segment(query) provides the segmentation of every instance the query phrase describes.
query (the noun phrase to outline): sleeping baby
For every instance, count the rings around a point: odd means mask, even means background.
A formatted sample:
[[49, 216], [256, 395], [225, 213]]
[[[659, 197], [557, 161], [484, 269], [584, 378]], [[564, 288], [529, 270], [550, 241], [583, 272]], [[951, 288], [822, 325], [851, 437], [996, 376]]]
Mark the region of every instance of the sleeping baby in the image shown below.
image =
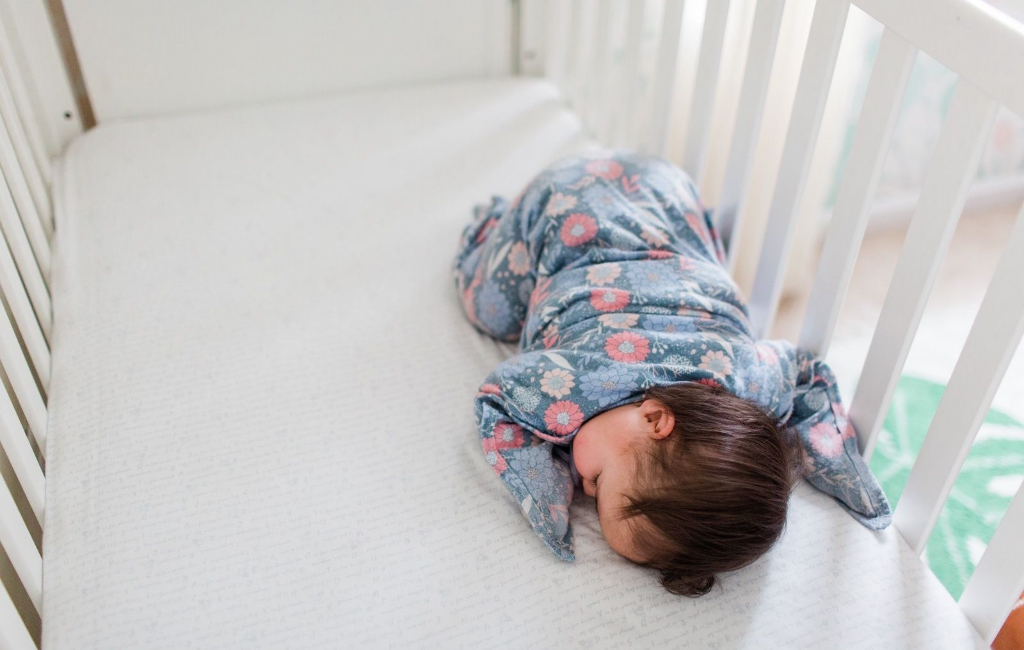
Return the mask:
[[610, 547], [629, 560], [661, 571], [663, 585], [672, 592], [696, 597], [710, 590], [718, 574], [747, 566], [773, 546], [784, 529], [790, 492], [801, 476], [834, 498], [863, 525], [877, 530], [891, 523], [890, 505], [860, 455], [830, 369], [810, 354], [783, 341], [754, 341], [743, 300], [725, 267], [722, 243], [688, 175], [664, 160], [627, 153], [599, 152], [565, 159], [539, 174], [512, 203], [497, 197], [477, 210], [473, 223], [464, 232], [455, 266], [456, 285], [468, 319], [481, 331], [503, 341], [518, 342], [519, 353], [496, 367], [476, 395], [476, 413], [484, 456], [518, 503], [537, 535], [562, 560], [574, 560], [569, 509], [575, 486], [594, 498], [602, 531]]

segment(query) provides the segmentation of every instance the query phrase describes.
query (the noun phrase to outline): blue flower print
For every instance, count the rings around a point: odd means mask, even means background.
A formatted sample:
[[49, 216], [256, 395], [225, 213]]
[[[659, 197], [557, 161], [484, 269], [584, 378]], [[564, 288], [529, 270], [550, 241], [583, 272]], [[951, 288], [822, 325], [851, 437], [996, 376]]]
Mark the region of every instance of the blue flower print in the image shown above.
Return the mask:
[[628, 279], [637, 290], [645, 290], [656, 289], [672, 281], [672, 279], [664, 265], [657, 262], [638, 262], [629, 266], [626, 271], [626, 276]]
[[638, 375], [621, 365], [601, 367], [581, 377], [581, 389], [585, 398], [598, 403], [602, 407], [627, 397], [638, 388]]
[[604, 181], [599, 180], [581, 192], [582, 198], [591, 209], [597, 211], [606, 211], [614, 205], [619, 198], [618, 193], [610, 189]]
[[643, 318], [641, 324], [643, 328], [652, 331], [667, 333], [692, 332], [697, 332], [696, 326], [691, 319], [687, 319], [676, 316], [660, 315], [650, 315]]
[[512, 318], [511, 307], [507, 298], [502, 292], [496, 283], [486, 283], [477, 297], [478, 305], [478, 319], [490, 330], [497, 333], [507, 333], [510, 329]]
[[566, 499], [564, 495], [567, 490], [566, 479], [567, 468], [560, 466], [553, 457], [549, 445], [538, 445], [530, 447], [523, 448], [507, 454], [509, 468], [518, 474], [527, 485], [531, 486], [531, 491], [538, 492], [544, 495], [553, 503], [565, 503]]

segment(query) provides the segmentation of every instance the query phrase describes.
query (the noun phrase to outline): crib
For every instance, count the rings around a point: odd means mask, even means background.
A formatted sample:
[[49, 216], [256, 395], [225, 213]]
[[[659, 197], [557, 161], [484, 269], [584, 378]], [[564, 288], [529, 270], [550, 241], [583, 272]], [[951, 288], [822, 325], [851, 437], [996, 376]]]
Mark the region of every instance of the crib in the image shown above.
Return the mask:
[[[0, 225], [0, 288], [7, 317], [0, 320], [2, 474], [0, 497], [0, 646], [5, 648], [450, 647], [956, 648], [989, 646], [1024, 586], [1024, 490], [1019, 490], [957, 603], [919, 558], [1024, 330], [1024, 214], [1016, 222], [888, 530], [868, 532], [807, 484], [793, 492], [788, 530], [773, 551], [699, 600], [665, 594], [650, 571], [629, 564], [605, 547], [592, 503], [573, 504], [578, 561], [570, 566], [548, 556], [482, 459], [473, 430], [472, 395], [487, 372], [513, 349], [478, 336], [459, 313], [448, 266], [471, 206], [496, 194], [512, 195], [535, 173], [563, 154], [619, 146], [667, 156], [670, 119], [685, 110], [685, 147], [675, 161], [701, 183], [730, 10], [753, 6], [752, 27], [715, 221], [731, 243], [741, 230], [785, 1], [555, 0], [260, 4], [6, 0], [0, 4]], [[925, 51], [960, 77], [855, 393], [846, 396], [862, 453], [869, 458], [999, 106], [1024, 115], [1024, 28], [979, 0], [816, 0], [749, 299], [755, 329], [767, 335], [777, 310], [795, 225], [851, 4], [885, 26], [826, 237], [799, 343], [824, 356], [846, 291], [915, 56]], [[680, 45], [689, 32], [701, 38], [689, 88], [677, 84]], [[642, 56], [650, 11], [660, 15], [651, 56]]]

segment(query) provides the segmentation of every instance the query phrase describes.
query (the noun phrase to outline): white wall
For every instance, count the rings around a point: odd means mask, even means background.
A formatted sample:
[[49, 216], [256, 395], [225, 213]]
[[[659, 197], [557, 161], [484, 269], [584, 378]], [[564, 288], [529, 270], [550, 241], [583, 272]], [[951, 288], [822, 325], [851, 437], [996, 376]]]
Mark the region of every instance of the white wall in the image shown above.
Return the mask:
[[98, 121], [315, 95], [337, 90], [502, 74], [510, 72], [511, 3], [506, 0], [151, 0], [63, 0], [91, 101]]

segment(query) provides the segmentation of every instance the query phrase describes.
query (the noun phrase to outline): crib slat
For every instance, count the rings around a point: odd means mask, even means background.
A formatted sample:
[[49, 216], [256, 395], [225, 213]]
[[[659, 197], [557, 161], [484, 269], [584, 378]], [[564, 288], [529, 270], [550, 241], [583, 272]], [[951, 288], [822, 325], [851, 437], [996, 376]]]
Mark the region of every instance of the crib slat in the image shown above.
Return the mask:
[[842, 177], [799, 339], [799, 345], [823, 357], [826, 353], [851, 276], [864, 233], [870, 209], [890, 145], [909, 78], [918, 50], [892, 30], [884, 29], [863, 103], [845, 171]]
[[765, 101], [785, 0], [759, 0], [755, 10], [751, 35], [727, 165], [721, 193], [713, 219], [726, 245], [729, 268], [733, 267], [735, 248], [732, 233], [739, 230], [755, 149], [763, 115]]
[[4, 17], [0, 15], [0, 68], [4, 71], [9, 88], [18, 112], [23, 118], [25, 131], [37, 166], [47, 187], [51, 184], [51, 171], [50, 162], [39, 127], [40, 121], [35, 111], [25, 83], [20, 73], [12, 43]]
[[953, 484], [956, 479], [1008, 365], [1024, 332], [1024, 294], [1019, 287], [1024, 275], [1024, 209], [1022, 209], [941, 400], [902, 494], [894, 516], [894, 523], [916, 553], [922, 552]]
[[42, 594], [42, 566], [41, 557], [24, 522], [8, 487], [5, 482], [0, 481], [0, 541], [25, 589], [37, 610], [41, 610]]
[[608, 104], [608, 71], [611, 66], [611, 0], [598, 0], [594, 27], [592, 31], [589, 77], [590, 85], [589, 98], [584, 107], [584, 119], [598, 140], [603, 141], [607, 134], [603, 131], [607, 122]]
[[626, 25], [626, 35], [621, 69], [619, 79], [619, 86], [622, 90], [618, 95], [615, 111], [616, 130], [613, 140], [616, 146], [627, 147], [635, 145], [637, 116], [636, 117], [637, 100], [640, 94], [640, 59], [646, 4], [646, 0], [630, 0]]
[[17, 213], [17, 209], [6, 184], [0, 182], [0, 226], [17, 266], [18, 271], [29, 297], [39, 324], [45, 337], [49, 337], [51, 318], [51, 307], [48, 291]]
[[765, 338], [774, 319], [779, 300], [795, 226], [797, 210], [811, 162], [849, 10], [849, 0], [818, 0], [815, 7], [781, 159], [749, 305], [752, 325], [757, 336]]
[[988, 645], [992, 644], [1010, 612], [1013, 604], [1024, 590], [1024, 556], [1021, 552], [1021, 541], [1024, 537], [1024, 485], [1016, 494], [959, 599], [961, 609]]
[[925, 178], [919, 201], [894, 273], [850, 408], [850, 418], [856, 431], [863, 456], [869, 460], [879, 430], [937, 274], [963, 207], [967, 189], [974, 177], [998, 104], [961, 78], [956, 84], [946, 117]]
[[689, 175], [699, 189], [703, 174], [718, 79], [726, 26], [730, 4], [730, 0], [717, 0], [707, 4], [689, 121], [687, 126], [683, 162], [683, 168]]
[[11, 650], [38, 650], [21, 617], [6, 590], [0, 589], [0, 647]]
[[27, 235], [37, 265], [44, 279], [49, 277], [50, 253], [48, 240], [42, 225], [41, 217], [37, 210], [10, 137], [10, 132], [5, 123], [0, 125], [0, 167], [7, 182], [8, 188], [14, 200], [22, 227]]
[[565, 35], [570, 33], [571, 3], [548, 1], [545, 4], [545, 18], [548, 23], [545, 27], [544, 56], [544, 77], [563, 91], [566, 86], [568, 55], [568, 40]]
[[0, 67], [0, 116], [6, 126], [31, 197], [40, 219], [40, 223], [47, 238], [52, 235], [52, 209], [44, 180], [28, 140], [25, 127], [27, 120], [23, 120], [17, 109], [4, 71]]
[[676, 72], [684, 7], [684, 0], [666, 0], [662, 22], [662, 27], [653, 79], [651, 117], [647, 126], [646, 135], [642, 150], [655, 155], [663, 156], [667, 154], [668, 134]]
[[50, 368], [50, 352], [17, 269], [7, 245], [6, 237], [0, 231], [0, 287], [14, 317], [17, 328], [29, 354], [32, 365], [44, 389], [49, 386]]
[[32, 434], [40, 448], [45, 453], [47, 413], [45, 404], [37, 388], [27, 361], [24, 356], [10, 321], [5, 318], [0, 318], [0, 360], [7, 375]]
[[569, 105], [578, 110], [584, 100], [586, 73], [586, 66], [585, 53], [586, 43], [584, 25], [587, 11], [585, 0], [572, 0], [571, 6], [567, 64], [566, 92]]
[[38, 523], [42, 524], [42, 519], [45, 499], [44, 486], [44, 476], [19, 419], [8, 396], [0, 394], [0, 445], [4, 450], [33, 511]]

